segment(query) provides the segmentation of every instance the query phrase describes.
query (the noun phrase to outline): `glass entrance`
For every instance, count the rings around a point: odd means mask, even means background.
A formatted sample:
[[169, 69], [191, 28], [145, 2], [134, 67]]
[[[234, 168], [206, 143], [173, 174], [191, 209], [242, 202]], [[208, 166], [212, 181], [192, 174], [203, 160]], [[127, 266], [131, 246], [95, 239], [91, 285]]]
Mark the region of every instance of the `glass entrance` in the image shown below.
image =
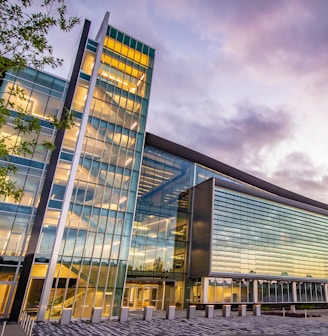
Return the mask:
[[146, 306], [154, 306], [155, 309], [159, 307], [159, 302], [158, 293], [159, 285], [143, 285], [139, 284], [134, 285], [131, 284], [126, 286], [124, 294], [123, 306], [129, 306], [131, 310], [137, 310], [142, 309]]

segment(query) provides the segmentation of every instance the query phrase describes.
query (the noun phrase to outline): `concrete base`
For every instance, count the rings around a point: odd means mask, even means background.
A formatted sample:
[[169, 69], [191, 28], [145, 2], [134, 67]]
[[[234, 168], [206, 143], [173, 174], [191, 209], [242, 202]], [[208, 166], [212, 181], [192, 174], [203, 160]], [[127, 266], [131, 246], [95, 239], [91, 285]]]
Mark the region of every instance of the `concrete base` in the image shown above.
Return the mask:
[[256, 316], [260, 316], [261, 314], [261, 305], [253, 305], [253, 315]]
[[168, 306], [166, 312], [166, 319], [173, 320], [175, 319], [175, 311], [176, 307], [174, 306]]
[[291, 305], [290, 308], [290, 312], [292, 313], [296, 313], [296, 306], [295, 305]]
[[128, 319], [129, 307], [121, 307], [120, 311], [120, 315], [119, 318], [120, 322], [124, 322], [128, 321]]
[[238, 308], [238, 315], [244, 317], [246, 316], [247, 306], [245, 305], [239, 305]]
[[102, 311], [102, 307], [94, 307], [93, 310], [92, 318], [91, 322], [94, 323], [99, 323], [101, 321]]
[[206, 305], [205, 310], [205, 317], [208, 318], [213, 318], [214, 316], [214, 305]]
[[222, 309], [222, 313], [223, 317], [231, 317], [231, 305], [223, 305]]
[[190, 306], [188, 306], [187, 309], [187, 319], [192, 319], [196, 318], [196, 306], [192, 305]]
[[69, 323], [71, 319], [72, 312], [72, 308], [64, 308], [62, 311], [62, 315], [60, 321], [60, 325], [65, 325]]
[[154, 307], [152, 306], [146, 306], [145, 308], [144, 306], [143, 319], [144, 320], [148, 321], [152, 320], [153, 312]]

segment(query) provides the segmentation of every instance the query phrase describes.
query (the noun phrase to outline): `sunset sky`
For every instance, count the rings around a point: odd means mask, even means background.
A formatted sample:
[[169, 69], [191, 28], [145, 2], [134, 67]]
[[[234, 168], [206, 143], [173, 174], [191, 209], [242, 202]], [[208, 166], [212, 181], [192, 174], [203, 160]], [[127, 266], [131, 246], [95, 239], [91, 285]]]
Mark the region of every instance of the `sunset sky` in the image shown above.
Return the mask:
[[[328, 136], [326, 128], [328, 124], [328, 0], [94, 0], [65, 0], [71, 13], [92, 21], [91, 37], [95, 36], [105, 12], [110, 11], [110, 24], [156, 49], [156, 55], [147, 125], [147, 131], [201, 152], [223, 162], [280, 186], [321, 201], [328, 203]], [[65, 59], [65, 65], [55, 73], [67, 78], [74, 59], [82, 24], [69, 33], [52, 34], [50, 38], [57, 56]]]

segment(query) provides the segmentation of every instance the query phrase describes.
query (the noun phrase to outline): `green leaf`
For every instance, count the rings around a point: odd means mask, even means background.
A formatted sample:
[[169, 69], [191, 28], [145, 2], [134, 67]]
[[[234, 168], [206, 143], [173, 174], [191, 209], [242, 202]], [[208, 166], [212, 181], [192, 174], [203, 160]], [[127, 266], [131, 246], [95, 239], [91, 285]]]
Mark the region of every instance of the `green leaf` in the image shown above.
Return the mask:
[[[53, 56], [53, 49], [48, 40], [48, 33], [56, 27], [65, 32], [70, 30], [80, 23], [80, 19], [75, 16], [67, 16], [67, 7], [64, 0], [40, 0], [41, 4], [37, 9], [32, 0], [22, 0], [18, 1], [6, 0], [0, 0], [0, 79], [8, 71], [17, 71], [29, 66], [40, 69], [47, 65], [55, 68], [63, 64], [63, 60]], [[13, 178], [19, 167], [9, 162], [10, 155], [24, 156], [33, 154], [37, 143], [37, 136], [41, 129], [40, 120], [27, 113], [24, 107], [26, 100], [25, 91], [17, 85], [7, 86], [6, 96], [10, 99], [0, 98], [0, 131], [6, 125], [11, 123], [14, 130], [13, 134], [0, 133], [0, 158], [3, 166], [0, 166], [0, 195], [7, 197], [13, 197], [17, 203], [23, 198], [23, 190], [17, 186]], [[61, 121], [54, 117], [52, 121], [57, 129], [71, 128], [74, 124], [74, 116], [66, 110]], [[52, 151], [55, 147], [54, 142], [46, 141], [40, 144], [44, 149]], [[12, 111], [19, 112], [13, 117]]]
[[43, 147], [48, 150], [53, 151], [56, 147], [54, 143], [49, 141], [44, 141], [42, 144]]

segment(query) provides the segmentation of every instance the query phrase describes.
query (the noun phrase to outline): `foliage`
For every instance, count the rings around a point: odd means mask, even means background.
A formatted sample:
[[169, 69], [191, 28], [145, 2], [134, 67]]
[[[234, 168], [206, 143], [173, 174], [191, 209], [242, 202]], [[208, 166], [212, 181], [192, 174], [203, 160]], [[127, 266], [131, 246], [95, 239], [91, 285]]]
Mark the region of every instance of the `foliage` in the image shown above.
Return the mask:
[[315, 305], [307, 304], [302, 304], [297, 307], [299, 309], [315, 309], [316, 307]]
[[[26, 66], [31, 66], [37, 68], [41, 68], [48, 64], [54, 68], [62, 64], [63, 60], [53, 57], [53, 48], [49, 43], [47, 39], [47, 35], [51, 29], [56, 27], [65, 32], [71, 30], [75, 25], [79, 23], [79, 19], [76, 16], [67, 18], [67, 7], [64, 0], [42, 0], [35, 4], [30, 0], [19, 0], [15, 1], [9, 0], [0, 0], [0, 27], [1, 31], [0, 38], [0, 72], [6, 71], [12, 69], [22, 68]], [[40, 11], [29, 13], [33, 8], [33, 5], [39, 5]]]
[[[63, 59], [53, 57], [53, 48], [49, 43], [47, 36], [50, 30], [56, 27], [65, 32], [70, 30], [80, 22], [76, 16], [67, 17], [67, 8], [64, 0], [41, 0], [35, 3], [31, 0], [0, 0], [0, 80], [7, 71], [15, 71], [30, 66], [40, 70], [46, 65], [55, 68], [63, 63]], [[19, 103], [26, 101], [24, 89], [16, 85], [7, 86], [6, 95], [8, 99], [0, 98], [0, 158], [3, 162], [0, 168], [0, 195], [4, 197], [11, 196], [17, 203], [23, 198], [23, 190], [17, 186], [13, 176], [18, 170], [16, 165], [10, 162], [10, 157], [14, 155], [27, 156], [32, 154], [38, 145], [37, 138], [41, 129], [40, 120], [21, 107]], [[67, 129], [73, 127], [73, 115], [66, 110], [63, 118], [59, 120], [56, 116], [49, 116], [48, 120], [54, 124], [55, 128]], [[49, 140], [41, 144], [45, 150], [54, 150], [54, 143]], [[11, 133], [2, 132], [5, 125], [10, 125]]]
[[164, 270], [163, 266], [164, 268], [164, 264], [160, 257], [159, 257], [157, 258], [156, 258], [153, 264], [153, 270], [158, 272], [162, 272]]

